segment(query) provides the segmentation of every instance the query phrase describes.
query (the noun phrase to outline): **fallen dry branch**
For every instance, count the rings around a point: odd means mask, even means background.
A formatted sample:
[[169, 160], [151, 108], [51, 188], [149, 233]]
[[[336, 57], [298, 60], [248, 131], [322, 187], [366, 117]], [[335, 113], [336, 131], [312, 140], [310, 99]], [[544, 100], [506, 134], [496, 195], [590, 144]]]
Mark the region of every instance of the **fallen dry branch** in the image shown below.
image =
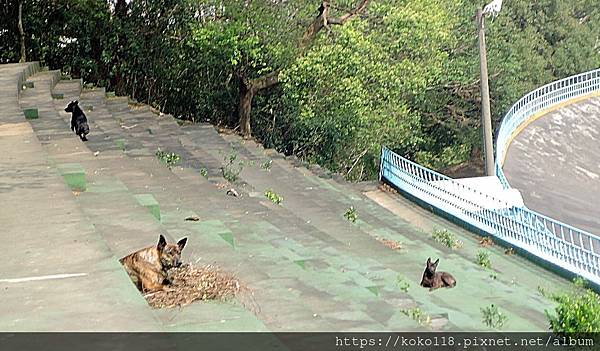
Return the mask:
[[[197, 301], [210, 300], [227, 301], [237, 297], [241, 297], [241, 303], [245, 305], [253, 303], [247, 298], [253, 294], [232, 274], [221, 270], [217, 267], [212, 265], [206, 265], [199, 267], [194, 267], [190, 263], [181, 267], [172, 269], [168, 273], [171, 284], [163, 290], [144, 295], [150, 306], [154, 308], [168, 308], [185, 306]], [[257, 312], [255, 306], [244, 306]]]

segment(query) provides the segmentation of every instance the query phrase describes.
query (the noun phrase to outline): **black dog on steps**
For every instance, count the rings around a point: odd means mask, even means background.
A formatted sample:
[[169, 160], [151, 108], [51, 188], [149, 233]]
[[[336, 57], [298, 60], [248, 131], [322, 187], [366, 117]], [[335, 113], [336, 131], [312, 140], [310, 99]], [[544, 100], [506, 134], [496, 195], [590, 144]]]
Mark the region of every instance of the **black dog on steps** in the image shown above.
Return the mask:
[[87, 141], [86, 135], [89, 134], [89, 126], [87, 122], [87, 119], [84, 113], [78, 105], [78, 100], [74, 100], [69, 103], [65, 109], [65, 112], [72, 112], [71, 123], [71, 129], [80, 137], [82, 141]]

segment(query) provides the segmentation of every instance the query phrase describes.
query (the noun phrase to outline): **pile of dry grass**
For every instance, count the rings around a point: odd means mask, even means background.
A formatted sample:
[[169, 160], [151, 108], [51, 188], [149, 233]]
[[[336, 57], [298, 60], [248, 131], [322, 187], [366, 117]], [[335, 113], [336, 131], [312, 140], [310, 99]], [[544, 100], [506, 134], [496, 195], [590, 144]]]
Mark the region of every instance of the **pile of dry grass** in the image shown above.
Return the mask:
[[483, 237], [479, 242], [479, 244], [483, 247], [490, 247], [494, 245], [494, 244], [493, 240], [489, 237]]
[[178, 307], [188, 305], [195, 301], [202, 300], [213, 300], [224, 301], [234, 298], [242, 292], [248, 291], [233, 274], [227, 273], [212, 265], [207, 265], [200, 267], [195, 267], [189, 264], [177, 268], [171, 269], [168, 273], [171, 284], [161, 291], [150, 293], [144, 295], [150, 306], [154, 308], [167, 308]]
[[382, 191], [394, 194], [397, 194], [398, 192], [398, 191], [389, 185], [385, 183], [381, 183], [379, 187]]
[[393, 250], [398, 250], [402, 249], [402, 243], [394, 240], [391, 240], [384, 238], [377, 237], [376, 239], [384, 245], [389, 248]]

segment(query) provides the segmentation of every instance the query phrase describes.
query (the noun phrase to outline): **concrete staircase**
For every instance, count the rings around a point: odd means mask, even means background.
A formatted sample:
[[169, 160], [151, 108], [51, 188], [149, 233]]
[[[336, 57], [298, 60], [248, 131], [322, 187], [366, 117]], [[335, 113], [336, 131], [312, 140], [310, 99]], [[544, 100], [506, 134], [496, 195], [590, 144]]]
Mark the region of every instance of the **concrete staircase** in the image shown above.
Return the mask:
[[[507, 330], [547, 330], [544, 310], [553, 306], [537, 292], [537, 286], [566, 287], [567, 282], [517, 257], [505, 255], [501, 249], [489, 249], [495, 271], [494, 275], [476, 265], [475, 254], [480, 249], [477, 237], [398, 197], [378, 190], [374, 184], [349, 184], [319, 168], [306, 165], [233, 135], [219, 134], [211, 125], [180, 123], [169, 115], [155, 114], [149, 107], [130, 103], [126, 97], [107, 97], [103, 88], [83, 89], [79, 80], [61, 80], [57, 71], [37, 71], [37, 65], [0, 65], [0, 89], [14, 89], [20, 74], [31, 87], [0, 99], [4, 112], [0, 116], [1, 183], [0, 201], [14, 206], [0, 214], [0, 223], [9, 229], [1, 235], [16, 246], [10, 250], [12, 264], [0, 269], [0, 289], [15, 292], [1, 310], [0, 327], [11, 330], [274, 330], [278, 331], [391, 330], [488, 330], [482, 323], [481, 308], [494, 303], [509, 315]], [[189, 236], [183, 259], [199, 264], [212, 262], [237, 275], [254, 290], [253, 303], [196, 303], [178, 310], [151, 310], [116, 261], [120, 257], [155, 242], [159, 233], [166, 233], [170, 241]], [[418, 286], [427, 257], [441, 257], [440, 269], [451, 272], [459, 280], [456, 288], [431, 292]], [[62, 111], [69, 100], [78, 98], [88, 117], [91, 132], [84, 144], [69, 129], [70, 115]], [[432, 228], [449, 228], [465, 245], [453, 251], [430, 239]], [[221, 176], [229, 155], [235, 155], [235, 168], [244, 163], [238, 179], [230, 184]], [[170, 170], [154, 155], [158, 149], [178, 154], [182, 160]], [[5, 279], [86, 272], [87, 276], [15, 282]], [[263, 195], [268, 188], [283, 196], [281, 205], [274, 204]], [[351, 205], [357, 209], [359, 219], [353, 224], [342, 216]], [[402, 250], [392, 250], [381, 243], [383, 239], [402, 242]], [[22, 111], [35, 108], [39, 118], [26, 121]], [[425, 316], [420, 324], [407, 313], [420, 311]], [[243, 196], [236, 198], [225, 193], [232, 186]], [[188, 216], [199, 216], [199, 222], [184, 221]], [[88, 318], [98, 318], [95, 323], [81, 323]], [[399, 287], [405, 282], [411, 286], [406, 290]]]

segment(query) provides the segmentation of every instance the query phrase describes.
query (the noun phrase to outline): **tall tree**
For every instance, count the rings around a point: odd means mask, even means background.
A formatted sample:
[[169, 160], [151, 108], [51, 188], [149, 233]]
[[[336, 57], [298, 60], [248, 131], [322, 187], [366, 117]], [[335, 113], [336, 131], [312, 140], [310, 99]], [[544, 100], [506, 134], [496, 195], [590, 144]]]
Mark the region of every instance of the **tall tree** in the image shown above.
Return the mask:
[[[251, 137], [251, 119], [252, 101], [254, 97], [259, 91], [273, 86], [279, 82], [280, 68], [256, 78], [250, 80], [245, 74], [238, 74], [239, 84], [239, 106], [238, 110], [240, 130], [241, 134], [245, 137]], [[300, 55], [311, 45], [318, 34], [324, 28], [330, 28], [331, 25], [342, 25], [362, 12], [367, 6], [370, 0], [360, 0], [356, 7], [339, 17], [335, 17], [330, 14], [330, 3], [327, 1], [323, 1], [318, 10], [318, 14], [304, 31], [299, 43]]]

